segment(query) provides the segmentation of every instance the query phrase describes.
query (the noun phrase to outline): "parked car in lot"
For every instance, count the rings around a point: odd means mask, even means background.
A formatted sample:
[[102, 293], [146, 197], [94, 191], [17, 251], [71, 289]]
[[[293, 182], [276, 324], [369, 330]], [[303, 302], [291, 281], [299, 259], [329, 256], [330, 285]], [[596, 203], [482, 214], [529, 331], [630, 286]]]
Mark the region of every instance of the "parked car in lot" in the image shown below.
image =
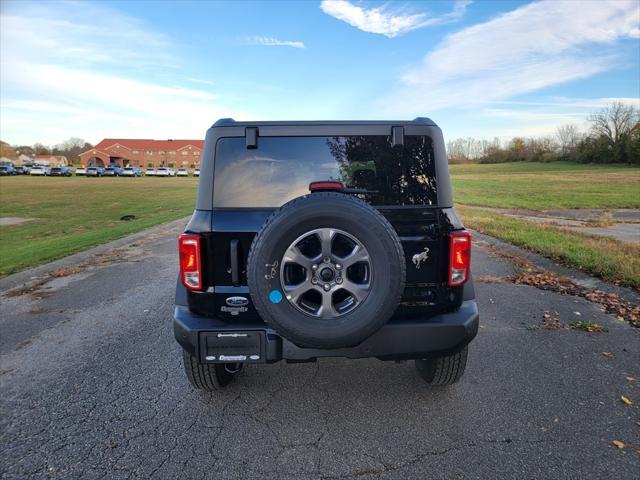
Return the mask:
[[200, 169], [198, 168], [196, 168], [193, 172], [193, 176], [198, 177], [199, 177], [200, 173]]
[[156, 174], [156, 170], [153, 168], [147, 168], [145, 171], [145, 176], [155, 176]]
[[136, 167], [132, 167], [128, 166], [130, 167], [125, 167], [122, 171], [120, 175], [122, 176], [133, 177], [138, 177], [142, 175], [142, 173], [140, 169]]
[[120, 176], [122, 172], [123, 169], [119, 166], [116, 165], [112, 165], [104, 169], [104, 171], [103, 175], [106, 176]]
[[104, 170], [106, 170], [102, 167], [89, 167], [86, 172], [86, 176], [89, 177], [99, 177], [104, 175]]
[[49, 175], [49, 171], [50, 171], [49, 167], [45, 166], [37, 165], [35, 165], [31, 167], [29, 174], [33, 176], [45, 176]]
[[[193, 388], [219, 390], [235, 378], [245, 364], [268, 364], [284, 360], [290, 362], [313, 362], [322, 357], [373, 358], [389, 361], [414, 360], [418, 377], [433, 386], [449, 386], [462, 378], [467, 361], [468, 345], [478, 333], [479, 315], [470, 268], [472, 239], [454, 209], [445, 145], [441, 129], [429, 118], [417, 118], [411, 121], [349, 122], [236, 122], [230, 119], [220, 120], [207, 132], [205, 150], [213, 153], [203, 158], [206, 173], [199, 182], [195, 211], [178, 244], [180, 273], [176, 290], [174, 317], [175, 340], [182, 346], [185, 372]], [[255, 188], [261, 195], [249, 194]]]
[[156, 170], [155, 176], [160, 176], [165, 176], [163, 177], [175, 176], [175, 173], [172, 168], [161, 167]]
[[11, 165], [0, 165], [0, 176], [12, 176], [17, 174], [16, 169]]
[[78, 176], [82, 176], [86, 175], [87, 171], [87, 170], [84, 166], [80, 166], [75, 169], [75, 175]]
[[28, 175], [29, 173], [29, 168], [24, 165], [20, 166], [18, 166], [14, 167], [17, 176], [18, 175]]
[[68, 167], [64, 166], [59, 166], [61, 167], [55, 167], [51, 168], [50, 175], [53, 176], [60, 176], [71, 177], [72, 175], [71, 171]]
[[177, 176], [185, 177], [188, 176], [188, 171], [184, 168], [179, 168], [177, 172]]

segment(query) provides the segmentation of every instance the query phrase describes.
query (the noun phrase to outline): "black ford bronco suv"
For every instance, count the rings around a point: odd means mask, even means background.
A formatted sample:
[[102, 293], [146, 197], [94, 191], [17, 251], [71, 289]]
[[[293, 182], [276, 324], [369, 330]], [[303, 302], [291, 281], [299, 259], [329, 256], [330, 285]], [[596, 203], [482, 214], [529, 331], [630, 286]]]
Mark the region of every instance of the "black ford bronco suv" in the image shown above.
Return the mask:
[[466, 366], [468, 344], [477, 334], [479, 317], [470, 270], [471, 238], [455, 213], [442, 132], [434, 122], [424, 117], [409, 121], [239, 122], [226, 118], [215, 123], [206, 134], [195, 212], [179, 240], [180, 274], [177, 287], [174, 325], [175, 337], [184, 350], [184, 366], [188, 379], [195, 388], [215, 390], [228, 384], [245, 364], [316, 361], [319, 357], [378, 358], [382, 360], [414, 360], [420, 376], [431, 385], [449, 385], [460, 379]]

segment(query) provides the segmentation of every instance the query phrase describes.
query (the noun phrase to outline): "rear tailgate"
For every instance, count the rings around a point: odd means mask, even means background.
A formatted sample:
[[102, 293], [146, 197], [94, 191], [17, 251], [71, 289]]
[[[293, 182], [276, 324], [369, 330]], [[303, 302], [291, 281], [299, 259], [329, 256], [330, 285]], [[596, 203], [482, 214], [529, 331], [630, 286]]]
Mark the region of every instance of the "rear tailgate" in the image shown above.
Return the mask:
[[[213, 212], [211, 218], [211, 232], [205, 234], [203, 247], [205, 251], [204, 260], [208, 293], [190, 294], [190, 305], [194, 310], [211, 315], [213, 311], [219, 316], [232, 320], [257, 316], [251, 301], [247, 284], [247, 259], [253, 238], [273, 209], [255, 210], [236, 210], [226, 209]], [[406, 285], [402, 301], [404, 307], [423, 310], [450, 306], [452, 298], [448, 296], [451, 290], [446, 285], [448, 249], [447, 225], [441, 225], [441, 210], [436, 208], [389, 208], [380, 210], [394, 227], [401, 240], [405, 255], [406, 275]]]

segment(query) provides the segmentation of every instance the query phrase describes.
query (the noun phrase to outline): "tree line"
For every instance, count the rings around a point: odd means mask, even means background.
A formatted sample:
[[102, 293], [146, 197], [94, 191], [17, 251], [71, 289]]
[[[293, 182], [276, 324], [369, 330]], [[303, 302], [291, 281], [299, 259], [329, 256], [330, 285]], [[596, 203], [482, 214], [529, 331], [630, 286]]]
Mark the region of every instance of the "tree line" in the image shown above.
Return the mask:
[[26, 145], [16, 145], [12, 146], [4, 142], [0, 142], [0, 157], [5, 157], [11, 159], [15, 159], [20, 155], [25, 155], [32, 158], [38, 155], [49, 155], [64, 156], [68, 159], [69, 163], [79, 163], [79, 154], [92, 148], [93, 145], [80, 138], [73, 137], [54, 146], [46, 146], [40, 143], [36, 143], [32, 146]]
[[558, 127], [554, 135], [543, 137], [516, 137], [504, 143], [498, 137], [491, 140], [468, 138], [459, 138], [446, 143], [450, 163], [496, 163], [526, 161], [548, 162], [564, 160], [585, 163], [625, 163], [640, 164], [640, 112], [636, 107], [618, 102], [614, 102], [599, 111], [587, 117], [589, 128], [583, 132], [574, 123]]

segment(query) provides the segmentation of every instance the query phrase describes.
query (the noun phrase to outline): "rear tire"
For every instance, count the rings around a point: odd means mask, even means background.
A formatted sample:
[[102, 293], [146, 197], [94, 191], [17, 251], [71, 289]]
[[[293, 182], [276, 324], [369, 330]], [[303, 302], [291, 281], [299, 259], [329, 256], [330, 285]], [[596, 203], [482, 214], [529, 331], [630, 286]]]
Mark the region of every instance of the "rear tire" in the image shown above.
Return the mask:
[[190, 383], [194, 388], [209, 391], [216, 391], [221, 389], [228, 385], [242, 369], [242, 364], [200, 364], [196, 358], [183, 350], [183, 362], [186, 375]]
[[421, 359], [415, 360], [415, 365], [419, 375], [427, 383], [434, 386], [444, 386], [451, 385], [459, 381], [464, 373], [467, 361], [468, 351], [468, 347], [464, 347], [461, 351], [451, 355], [442, 357], [426, 359]]

